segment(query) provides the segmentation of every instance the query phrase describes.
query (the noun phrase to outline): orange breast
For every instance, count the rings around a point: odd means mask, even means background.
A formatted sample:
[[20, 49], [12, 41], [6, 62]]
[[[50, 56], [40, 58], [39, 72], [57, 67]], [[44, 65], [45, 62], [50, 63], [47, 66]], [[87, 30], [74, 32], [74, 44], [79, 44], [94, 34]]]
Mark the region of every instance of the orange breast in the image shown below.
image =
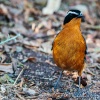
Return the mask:
[[82, 71], [84, 67], [84, 61], [86, 46], [84, 39], [81, 33], [80, 29], [78, 25], [71, 27], [70, 27], [67, 25], [69, 24], [65, 25], [63, 29], [61, 31], [57, 36], [54, 41], [53, 48], [53, 56], [54, 60], [58, 67], [61, 67], [62, 69], [71, 71], [73, 70], [77, 70], [79, 75], [81, 75]]

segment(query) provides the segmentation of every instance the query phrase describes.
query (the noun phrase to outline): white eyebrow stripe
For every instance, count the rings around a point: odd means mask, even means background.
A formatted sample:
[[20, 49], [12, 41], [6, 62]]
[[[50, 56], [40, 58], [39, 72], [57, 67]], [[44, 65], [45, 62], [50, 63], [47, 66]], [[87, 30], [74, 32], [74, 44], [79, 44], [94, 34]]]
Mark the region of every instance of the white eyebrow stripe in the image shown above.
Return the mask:
[[69, 14], [73, 14], [78, 15], [78, 13], [70, 11], [66, 14], [68, 15]]

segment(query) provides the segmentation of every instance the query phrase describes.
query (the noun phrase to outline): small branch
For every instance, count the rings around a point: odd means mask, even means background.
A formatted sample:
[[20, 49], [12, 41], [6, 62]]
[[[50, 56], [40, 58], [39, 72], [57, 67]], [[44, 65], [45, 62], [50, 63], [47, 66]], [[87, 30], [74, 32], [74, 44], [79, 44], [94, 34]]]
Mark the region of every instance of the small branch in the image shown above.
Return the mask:
[[19, 78], [23, 72], [25, 68], [23, 68], [16, 79], [13, 85], [15, 85], [17, 82]]
[[20, 100], [26, 100], [18, 93], [16, 93], [17, 97], [19, 97]]
[[91, 29], [100, 30], [100, 25], [91, 25], [84, 23], [81, 24], [85, 27], [83, 28]]
[[2, 41], [1, 40], [0, 45], [4, 44], [5, 43], [15, 39], [20, 36], [22, 35], [18, 34], [17, 35], [11, 38], [6, 39], [8, 40]]
[[95, 26], [90, 25], [86, 26], [86, 28], [95, 29], [96, 30], [100, 30], [100, 25], [96, 26]]

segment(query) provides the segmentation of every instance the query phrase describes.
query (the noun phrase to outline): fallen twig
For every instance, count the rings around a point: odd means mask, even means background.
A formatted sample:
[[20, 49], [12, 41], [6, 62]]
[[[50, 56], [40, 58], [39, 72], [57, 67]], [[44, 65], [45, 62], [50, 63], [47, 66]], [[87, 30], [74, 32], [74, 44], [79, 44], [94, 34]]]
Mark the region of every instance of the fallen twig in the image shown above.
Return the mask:
[[85, 27], [85, 28], [90, 29], [100, 30], [100, 25], [91, 25], [84, 23], [81, 24]]
[[7, 40], [3, 41], [0, 42], [0, 46], [1, 45], [5, 43], [15, 39], [21, 35], [19, 34], [17, 34], [17, 35], [11, 38], [7, 38]]
[[18, 93], [16, 93], [17, 97], [21, 100], [26, 100]]
[[25, 67], [24, 67], [19, 74], [15, 81], [13, 85], [14, 85], [18, 82], [17, 81], [23, 72], [25, 68], [26, 69]]

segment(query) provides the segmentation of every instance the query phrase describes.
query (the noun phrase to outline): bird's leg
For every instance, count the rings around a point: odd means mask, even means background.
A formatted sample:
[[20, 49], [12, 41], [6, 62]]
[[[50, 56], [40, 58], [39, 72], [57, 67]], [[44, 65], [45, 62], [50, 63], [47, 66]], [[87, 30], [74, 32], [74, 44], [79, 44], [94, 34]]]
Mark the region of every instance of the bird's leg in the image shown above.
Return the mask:
[[[91, 84], [83, 88], [80, 88], [80, 87], [76, 89], [76, 90], [73, 95], [75, 97], [89, 97], [87, 98], [95, 97], [95, 94], [92, 92], [91, 92], [90, 88], [95, 84]], [[80, 81], [81, 81], [81, 80], [80, 79]]]
[[54, 89], [57, 89], [58, 85], [59, 82], [62, 76], [63, 72], [64, 71], [61, 71], [59, 76], [55, 84], [54, 85]]
[[81, 80], [81, 76], [79, 76], [79, 90], [80, 92]]
[[81, 87], [81, 76], [79, 76], [78, 79], [78, 83], [79, 87], [77, 89], [74, 94], [75, 97], [79, 97], [82, 96], [82, 91], [80, 87]]

